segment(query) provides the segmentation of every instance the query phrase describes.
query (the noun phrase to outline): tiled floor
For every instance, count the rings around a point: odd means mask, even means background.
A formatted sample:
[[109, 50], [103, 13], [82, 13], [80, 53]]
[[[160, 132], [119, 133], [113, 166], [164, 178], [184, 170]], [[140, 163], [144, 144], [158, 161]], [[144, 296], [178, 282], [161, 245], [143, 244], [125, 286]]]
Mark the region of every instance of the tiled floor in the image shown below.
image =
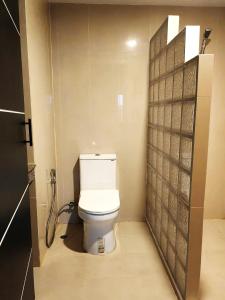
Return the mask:
[[[146, 224], [139, 222], [124, 222], [119, 224], [117, 228], [118, 244], [117, 248], [113, 253], [106, 256], [94, 256], [82, 252], [82, 228], [78, 225], [67, 227], [61, 224], [58, 228], [55, 241], [52, 247], [47, 253], [42, 268], [35, 268], [35, 278], [36, 300], [89, 300], [171, 300], [175, 300], [176, 298], [167, 276], [149, 234]], [[206, 300], [225, 299], [224, 287], [225, 281], [225, 220], [205, 220], [204, 225], [202, 259], [202, 266], [200, 290], [200, 300]], [[64, 241], [59, 237], [66, 232], [69, 237]]]
[[225, 288], [224, 290], [225, 282], [225, 220], [204, 220], [203, 239], [202, 262], [201, 282], [200, 286], [200, 290], [201, 300], [225, 300]]
[[118, 242], [117, 249], [112, 253], [106, 256], [95, 256], [88, 254], [82, 252], [81, 242], [82, 238], [82, 231], [80, 226], [70, 226], [67, 230], [68, 238], [64, 241], [58, 237], [66, 232], [66, 226], [61, 224], [58, 228], [55, 241], [52, 247], [47, 253], [42, 267], [35, 270], [35, 278], [36, 300], [89, 300], [177, 300], [170, 283], [148, 231], [146, 224], [139, 222], [123, 222], [118, 225], [117, 230]]

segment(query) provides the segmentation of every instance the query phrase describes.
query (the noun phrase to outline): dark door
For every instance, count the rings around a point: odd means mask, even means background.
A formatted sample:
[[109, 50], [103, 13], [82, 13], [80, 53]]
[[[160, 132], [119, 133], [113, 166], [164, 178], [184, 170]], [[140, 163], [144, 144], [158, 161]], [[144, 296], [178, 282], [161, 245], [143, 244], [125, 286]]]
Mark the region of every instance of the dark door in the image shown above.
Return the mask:
[[[0, 37], [1, 41], [0, 54], [0, 64], [1, 68], [0, 73], [0, 108], [5, 109], [17, 111], [24, 111], [23, 91], [23, 87], [22, 82], [18, 79], [22, 79], [21, 57], [20, 48], [20, 37], [17, 31], [18, 29], [13, 22], [5, 6], [1, 0], [0, 1]], [[17, 2], [16, 0], [13, 2]]]
[[18, 7], [17, 0], [0, 0], [0, 39], [1, 43], [0, 52], [0, 300], [30, 300], [34, 299], [34, 286], [33, 282], [32, 253], [30, 215], [27, 168], [27, 158], [25, 140], [25, 122], [22, 75], [19, 28]]

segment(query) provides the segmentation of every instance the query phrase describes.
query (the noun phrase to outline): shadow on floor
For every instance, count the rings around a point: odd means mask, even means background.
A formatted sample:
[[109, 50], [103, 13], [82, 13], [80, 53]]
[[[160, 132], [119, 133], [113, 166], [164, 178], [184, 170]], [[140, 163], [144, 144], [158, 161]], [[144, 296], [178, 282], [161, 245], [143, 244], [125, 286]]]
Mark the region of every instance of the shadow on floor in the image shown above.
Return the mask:
[[65, 246], [72, 250], [76, 252], [84, 253], [85, 252], [83, 248], [83, 224], [81, 223], [77, 223], [79, 224], [68, 224], [66, 232], [67, 237], [64, 240], [64, 242]]

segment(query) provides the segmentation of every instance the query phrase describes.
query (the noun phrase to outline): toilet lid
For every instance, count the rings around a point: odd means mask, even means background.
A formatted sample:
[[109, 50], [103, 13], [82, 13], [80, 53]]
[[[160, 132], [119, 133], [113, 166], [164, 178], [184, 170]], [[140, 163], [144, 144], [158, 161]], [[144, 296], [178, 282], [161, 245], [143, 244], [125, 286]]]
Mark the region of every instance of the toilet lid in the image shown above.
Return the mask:
[[119, 193], [118, 190], [85, 190], [80, 192], [79, 207], [82, 210], [88, 213], [95, 214], [104, 214], [111, 213], [119, 209], [120, 205]]

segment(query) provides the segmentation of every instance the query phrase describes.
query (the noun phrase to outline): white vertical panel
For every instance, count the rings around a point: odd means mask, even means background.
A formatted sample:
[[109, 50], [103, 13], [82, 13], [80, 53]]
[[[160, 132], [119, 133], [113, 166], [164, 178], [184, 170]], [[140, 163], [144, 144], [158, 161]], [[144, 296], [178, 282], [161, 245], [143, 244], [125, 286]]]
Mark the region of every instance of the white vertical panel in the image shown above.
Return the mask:
[[168, 27], [167, 40], [167, 44], [178, 34], [179, 30], [179, 16], [173, 15], [169, 15], [168, 18]]
[[185, 62], [186, 62], [190, 60], [196, 56], [199, 55], [199, 50], [200, 44], [199, 46], [200, 40], [200, 26], [186, 26], [185, 43]]

